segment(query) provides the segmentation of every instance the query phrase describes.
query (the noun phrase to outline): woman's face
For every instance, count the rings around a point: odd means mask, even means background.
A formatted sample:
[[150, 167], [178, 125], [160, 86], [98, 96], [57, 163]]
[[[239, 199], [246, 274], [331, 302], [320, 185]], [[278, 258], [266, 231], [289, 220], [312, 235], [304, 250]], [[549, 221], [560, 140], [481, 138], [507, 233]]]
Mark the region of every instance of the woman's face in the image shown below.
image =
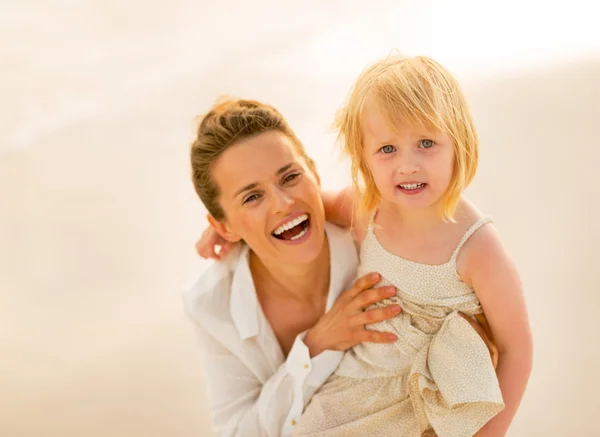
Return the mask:
[[260, 259], [285, 263], [308, 263], [317, 258], [323, 248], [325, 235], [324, 228], [325, 218], [318, 178], [308, 167], [303, 157], [296, 151], [293, 141], [281, 132], [273, 130], [243, 140], [226, 149], [213, 165], [212, 176], [220, 191], [219, 202], [225, 214], [224, 220], [218, 223], [212, 218], [211, 223], [223, 237], [230, 241], [244, 240]]

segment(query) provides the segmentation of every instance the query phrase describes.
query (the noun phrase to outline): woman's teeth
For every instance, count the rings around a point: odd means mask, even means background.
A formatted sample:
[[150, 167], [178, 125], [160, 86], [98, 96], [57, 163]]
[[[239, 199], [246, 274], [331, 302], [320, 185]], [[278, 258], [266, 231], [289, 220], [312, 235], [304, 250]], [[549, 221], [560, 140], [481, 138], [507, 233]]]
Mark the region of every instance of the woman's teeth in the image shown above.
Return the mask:
[[[278, 227], [273, 233], [276, 236], [278, 236], [284, 232], [308, 220], [308, 214], [304, 214]], [[292, 239], [296, 239], [303, 235], [307, 231], [305, 229], [297, 236], [292, 237]]]
[[416, 183], [412, 184], [400, 184], [399, 186], [404, 189], [407, 190], [412, 190], [420, 188], [424, 186], [426, 184], [422, 183]]
[[293, 241], [298, 239], [305, 235], [308, 230], [308, 227], [305, 227], [300, 233], [296, 235], [291, 237], [291, 238], [289, 239]]

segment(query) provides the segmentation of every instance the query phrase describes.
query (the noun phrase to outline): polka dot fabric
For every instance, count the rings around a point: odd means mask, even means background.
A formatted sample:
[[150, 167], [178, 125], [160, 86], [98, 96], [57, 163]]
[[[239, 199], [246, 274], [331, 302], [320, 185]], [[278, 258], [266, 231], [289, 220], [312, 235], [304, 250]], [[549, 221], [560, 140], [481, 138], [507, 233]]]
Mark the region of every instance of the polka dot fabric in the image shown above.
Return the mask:
[[399, 302], [403, 309], [398, 317], [366, 327], [370, 329], [395, 332], [399, 339], [393, 344], [361, 344], [346, 352], [339, 367], [312, 398], [294, 432], [293, 436], [312, 437], [344, 436], [353, 437], [371, 436], [417, 437], [436, 435], [440, 437], [471, 437], [486, 423], [503, 409], [504, 405], [495, 371], [486, 345], [468, 322], [459, 316], [458, 311], [473, 316], [483, 312], [472, 288], [460, 280], [456, 268], [456, 260], [461, 247], [477, 229], [490, 222], [491, 218], [483, 218], [473, 225], [461, 239], [449, 262], [439, 265], [426, 265], [405, 260], [389, 252], [379, 244], [371, 226], [361, 248], [361, 263], [358, 276], [374, 271], [380, 272], [383, 278], [381, 285], [393, 285], [399, 290], [396, 296], [373, 306], [377, 307]]

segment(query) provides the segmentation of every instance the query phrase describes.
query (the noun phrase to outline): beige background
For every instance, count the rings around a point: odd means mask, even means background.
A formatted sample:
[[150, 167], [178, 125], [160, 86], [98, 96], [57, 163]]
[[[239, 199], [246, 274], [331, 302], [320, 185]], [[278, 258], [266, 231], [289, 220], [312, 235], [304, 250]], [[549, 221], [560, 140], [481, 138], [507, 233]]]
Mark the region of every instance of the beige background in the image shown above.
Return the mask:
[[535, 367], [526, 396], [510, 436], [600, 436], [598, 317], [600, 285], [597, 252], [600, 245], [599, 210], [600, 33], [587, 1], [570, 1], [550, 7], [546, 3], [506, 1], [501, 5], [471, 1], [374, 1], [367, 9], [362, 2], [289, 2], [252, 2], [171, 0], [167, 2], [47, 1], [0, 2], [0, 343], [0, 435], [4, 437], [185, 437], [210, 435], [202, 374], [191, 328], [182, 311], [181, 292], [205, 266], [192, 248], [206, 221], [188, 179], [187, 148], [193, 132], [193, 119], [223, 93], [266, 100], [284, 111], [319, 165], [325, 187], [341, 187], [348, 182], [345, 162], [339, 163], [328, 126], [360, 68], [396, 47], [409, 53], [433, 55], [458, 75], [472, 104], [482, 139], [482, 166], [468, 195], [486, 212], [492, 214], [521, 270], [535, 336]]

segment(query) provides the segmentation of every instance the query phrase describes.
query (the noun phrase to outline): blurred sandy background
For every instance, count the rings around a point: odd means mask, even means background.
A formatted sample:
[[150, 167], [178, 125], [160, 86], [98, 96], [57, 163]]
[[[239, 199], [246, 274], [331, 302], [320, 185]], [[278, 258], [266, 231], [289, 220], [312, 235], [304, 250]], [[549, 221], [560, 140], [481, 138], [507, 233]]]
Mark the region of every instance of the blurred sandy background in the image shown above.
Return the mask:
[[183, 315], [180, 293], [206, 265], [194, 254], [194, 243], [205, 224], [204, 213], [190, 183], [187, 154], [196, 116], [205, 110], [222, 93], [266, 100], [284, 112], [318, 164], [325, 187], [336, 188], [349, 183], [345, 164], [338, 161], [329, 127], [334, 113], [363, 66], [395, 47], [408, 53], [433, 55], [458, 75], [471, 101], [482, 139], [482, 164], [469, 196], [487, 213], [492, 214], [523, 275], [535, 338], [535, 367], [524, 402], [510, 436], [600, 436], [599, 280], [600, 160], [600, 33], [590, 1], [546, 2], [409, 1], [383, 0], [367, 2], [167, 1], [0, 1], [0, 437], [177, 437], [210, 436], [210, 418], [205, 406], [203, 378], [191, 325]]

